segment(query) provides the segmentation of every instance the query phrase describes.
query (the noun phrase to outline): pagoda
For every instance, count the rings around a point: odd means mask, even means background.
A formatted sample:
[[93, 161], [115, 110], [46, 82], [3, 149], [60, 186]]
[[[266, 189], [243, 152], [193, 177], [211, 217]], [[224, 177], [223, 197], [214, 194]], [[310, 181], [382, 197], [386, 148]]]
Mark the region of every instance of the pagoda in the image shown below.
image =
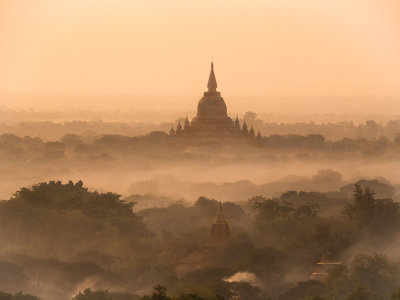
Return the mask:
[[229, 226], [226, 220], [222, 211], [222, 205], [220, 201], [219, 204], [217, 214], [212, 225], [211, 233], [211, 237], [214, 242], [224, 242], [228, 240], [230, 235], [230, 231]]
[[217, 82], [214, 70], [214, 65], [212, 61], [207, 86], [207, 90], [198, 102], [197, 109], [197, 114], [190, 122], [187, 116], [183, 126], [179, 123], [176, 130], [170, 129], [170, 135], [182, 138], [197, 140], [197, 141], [208, 140], [218, 141], [222, 139], [241, 139], [244, 137], [250, 140], [255, 140], [255, 136], [253, 128], [249, 131], [245, 122], [242, 129], [237, 116], [235, 122], [228, 116], [226, 103], [217, 88]]

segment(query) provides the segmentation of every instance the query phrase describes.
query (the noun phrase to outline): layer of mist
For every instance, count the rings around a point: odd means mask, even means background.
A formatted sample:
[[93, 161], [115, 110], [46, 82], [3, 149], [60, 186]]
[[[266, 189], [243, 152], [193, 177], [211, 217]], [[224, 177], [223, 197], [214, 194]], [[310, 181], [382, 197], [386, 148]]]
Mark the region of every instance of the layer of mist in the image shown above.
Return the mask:
[[[380, 124], [370, 120], [363, 124], [343, 123], [268, 123], [248, 111], [241, 120], [263, 130], [264, 136], [259, 140], [252, 139], [223, 143], [200, 143], [172, 137], [165, 133], [171, 125], [167, 123], [135, 123], [92, 121], [52, 122], [36, 121], [1, 125], [0, 146], [0, 263], [0, 291], [11, 295], [20, 292], [36, 295], [44, 300], [67, 300], [83, 293], [105, 294], [115, 300], [136, 300], [146, 294], [164, 293], [164, 285], [173, 299], [189, 299], [184, 295], [199, 295], [200, 299], [216, 299], [216, 294], [227, 299], [260, 300], [268, 297], [281, 300], [300, 300], [320, 296], [335, 299], [346, 299], [354, 294], [389, 296], [400, 286], [398, 244], [400, 237], [400, 184], [397, 170], [400, 166], [399, 121]], [[230, 228], [230, 237], [223, 243], [215, 243], [211, 236], [211, 227], [218, 209], [219, 202]], [[328, 270], [319, 270], [330, 256], [338, 264]]]

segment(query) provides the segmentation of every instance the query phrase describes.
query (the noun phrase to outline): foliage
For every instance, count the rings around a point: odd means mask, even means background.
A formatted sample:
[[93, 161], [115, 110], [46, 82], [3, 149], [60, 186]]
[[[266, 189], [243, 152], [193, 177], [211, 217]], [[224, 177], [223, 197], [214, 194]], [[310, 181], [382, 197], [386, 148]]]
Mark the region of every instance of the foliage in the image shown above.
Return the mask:
[[[252, 197], [247, 203], [224, 202], [223, 210], [231, 229], [231, 238], [223, 244], [213, 243], [210, 237], [210, 227], [218, 208], [218, 201], [201, 196], [192, 204], [182, 201], [161, 207], [144, 209], [137, 214], [132, 212], [133, 204], [121, 200], [117, 194], [90, 192], [81, 182], [64, 184], [52, 181], [19, 190], [9, 201], [0, 202], [0, 240], [5, 247], [0, 254], [0, 264], [1, 290], [12, 280], [22, 286], [35, 271], [43, 281], [53, 280], [43, 275], [50, 270], [55, 273], [57, 285], [68, 277], [66, 286], [70, 288], [94, 273], [109, 287], [117, 282], [129, 290], [145, 289], [157, 282], [169, 287], [155, 286], [151, 295], [143, 296], [142, 300], [209, 300], [239, 298], [243, 300], [260, 300], [271, 294], [281, 300], [359, 299], [364, 298], [374, 300], [379, 296], [395, 299], [400, 294], [393, 291], [400, 285], [400, 270], [397, 264], [384, 255], [367, 253], [355, 254], [359, 241], [373, 246], [376, 241], [390, 243], [390, 238], [399, 233], [397, 204], [391, 200], [376, 199], [370, 190], [356, 186], [352, 202], [345, 207], [344, 214], [329, 215], [320, 212], [319, 206], [333, 200], [322, 193], [289, 191], [271, 199], [261, 196]], [[328, 253], [334, 253], [342, 263], [330, 268], [326, 277], [318, 281], [308, 280], [316, 265]], [[93, 299], [138, 299], [132, 294], [117, 294], [102, 290], [94, 291], [87, 289], [75, 296], [74, 300]], [[13, 254], [7, 254], [11, 248]], [[1, 269], [7, 270], [7, 275]]]
[[353, 203], [346, 206], [343, 211], [344, 215], [361, 228], [365, 228], [370, 232], [383, 236], [393, 234], [398, 232], [400, 224], [400, 205], [392, 200], [390, 199], [375, 199], [374, 194], [368, 187], [364, 190], [356, 183], [353, 196], [355, 198]]
[[364, 286], [368, 287], [375, 292], [380, 294], [384, 294], [394, 289], [395, 284], [398, 280], [399, 269], [389, 263], [388, 259], [384, 255], [378, 254], [366, 255], [368, 254], [360, 254], [355, 256], [350, 266], [350, 277], [351, 281], [360, 283]]
[[[205, 197], [202, 196], [198, 198], [194, 204], [194, 208], [204, 215], [210, 217], [214, 217], [218, 208], [218, 203], [219, 202], [214, 199], [209, 199]], [[232, 202], [223, 202], [222, 206], [224, 214], [230, 217], [231, 218], [235, 219], [243, 217], [245, 213], [244, 213], [243, 209], [237, 204]]]
[[357, 287], [347, 298], [347, 300], [372, 300], [372, 295], [368, 292], [366, 288], [362, 287]]
[[141, 238], [147, 237], [149, 233], [141, 219], [132, 212], [132, 203], [127, 203], [119, 199], [119, 195], [111, 193], [104, 193], [90, 192], [84, 187], [82, 182], [62, 184], [63, 183], [51, 181], [47, 183], [41, 183], [30, 188], [21, 188], [10, 200], [0, 202], [0, 235], [4, 245], [10, 244], [21, 247], [32, 253], [40, 253], [42, 250], [48, 252], [48, 255], [61, 255], [68, 249], [72, 251], [82, 251], [96, 249], [101, 249], [105, 252], [111, 253], [117, 250], [109, 248], [118, 239], [128, 244], [138, 244]]
[[289, 202], [294, 203], [298, 202], [303, 203], [310, 202], [315, 203], [324, 201], [328, 200], [326, 194], [318, 192], [309, 192], [299, 191], [301, 192], [293, 191], [287, 191], [280, 196], [280, 200], [284, 202]]
[[253, 197], [250, 202], [255, 212], [254, 226], [258, 242], [265, 246], [269, 246], [278, 247], [288, 254], [295, 250], [297, 259], [304, 262], [313, 260], [327, 252], [340, 248], [340, 244], [347, 245], [347, 233], [342, 232], [341, 225], [333, 220], [327, 219], [322, 219], [318, 214], [318, 204], [310, 202], [296, 206], [290, 202], [286, 202], [287, 194], [281, 199], [268, 199], [264, 197]]
[[36, 296], [34, 296], [30, 294], [24, 294], [21, 292], [19, 292], [13, 295], [8, 293], [0, 292], [0, 300], [39, 300], [41, 299]]
[[[326, 294], [333, 298], [354, 297], [350, 299], [359, 299], [356, 297], [362, 297], [363, 294], [367, 294], [371, 299], [375, 299], [376, 295], [368, 293], [372, 291], [378, 295], [388, 297], [390, 292], [394, 290], [400, 279], [399, 276], [399, 266], [391, 263], [384, 255], [376, 254], [358, 254], [353, 259], [348, 268], [342, 265], [337, 266], [329, 270], [329, 274], [326, 279]], [[364, 287], [368, 287], [369, 291], [364, 288]]]
[[318, 295], [320, 294], [324, 284], [318, 281], [310, 280], [303, 282], [299, 282], [297, 286], [289, 289], [282, 295], [281, 294], [280, 300], [284, 300], [305, 299], [313, 299]]
[[101, 290], [92, 291], [92, 290], [88, 288], [83, 291], [83, 292], [84, 293], [80, 292], [72, 299], [75, 300], [112, 300], [112, 297], [110, 296], [108, 291], [106, 289], [105, 291]]
[[171, 298], [167, 296], [167, 289], [160, 285], [158, 285], [153, 288], [153, 291], [151, 296], [144, 295], [141, 299], [142, 300], [224, 300], [225, 298], [219, 295], [214, 296], [216, 297], [208, 298], [204, 298], [196, 294], [192, 293], [182, 293], [180, 296]]

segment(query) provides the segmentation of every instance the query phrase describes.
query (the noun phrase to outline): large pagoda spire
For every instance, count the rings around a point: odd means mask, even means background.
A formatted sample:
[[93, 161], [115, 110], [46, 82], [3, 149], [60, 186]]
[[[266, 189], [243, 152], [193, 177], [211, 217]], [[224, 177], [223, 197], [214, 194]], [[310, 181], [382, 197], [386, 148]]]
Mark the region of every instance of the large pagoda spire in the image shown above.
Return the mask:
[[208, 88], [208, 92], [216, 92], [217, 87], [217, 83], [216, 78], [214, 72], [214, 66], [212, 61], [211, 64], [211, 69], [209, 77], [207, 86]]

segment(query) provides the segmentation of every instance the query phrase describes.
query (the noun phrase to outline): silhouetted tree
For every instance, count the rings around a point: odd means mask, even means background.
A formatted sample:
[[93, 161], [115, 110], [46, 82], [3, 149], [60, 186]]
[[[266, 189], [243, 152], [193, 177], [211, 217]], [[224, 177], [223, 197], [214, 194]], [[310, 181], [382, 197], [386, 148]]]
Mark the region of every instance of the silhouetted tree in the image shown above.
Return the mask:
[[83, 292], [84, 293], [80, 292], [72, 299], [75, 300], [112, 300], [112, 298], [107, 290], [100, 290], [92, 291], [92, 290], [88, 288], [83, 291]]
[[347, 205], [344, 209], [343, 213], [362, 228], [365, 228], [370, 231], [380, 235], [393, 234], [399, 229], [400, 219], [400, 208], [399, 204], [390, 199], [374, 199], [374, 193], [367, 187], [364, 191], [359, 184], [356, 184], [353, 195], [354, 201], [352, 204]]
[[8, 293], [0, 292], [0, 300], [39, 300], [41, 299], [36, 296], [34, 296], [30, 294], [22, 294], [22, 292], [19, 292], [13, 295]]

